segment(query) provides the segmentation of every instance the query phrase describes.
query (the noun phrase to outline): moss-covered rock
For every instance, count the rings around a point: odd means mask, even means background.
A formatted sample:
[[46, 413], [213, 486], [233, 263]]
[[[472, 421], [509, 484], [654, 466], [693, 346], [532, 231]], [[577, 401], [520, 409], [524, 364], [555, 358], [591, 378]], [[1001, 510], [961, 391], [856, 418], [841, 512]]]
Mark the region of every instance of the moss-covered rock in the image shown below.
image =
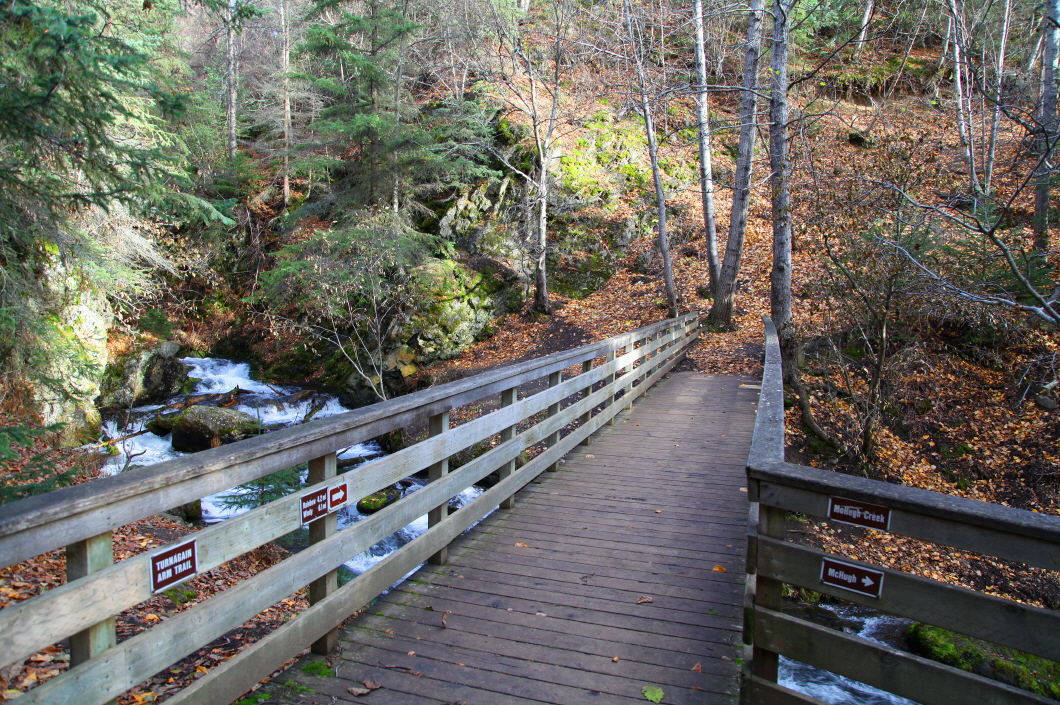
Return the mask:
[[482, 266], [478, 271], [459, 261], [433, 259], [417, 268], [415, 273], [419, 292], [419, 304], [410, 322], [422, 362], [450, 359], [479, 339], [497, 317], [518, 309], [522, 299], [521, 290], [513, 276], [509, 277], [500, 265]]
[[402, 497], [400, 489], [395, 486], [390, 486], [359, 500], [356, 504], [357, 510], [363, 514], [372, 514], [392, 504]]
[[237, 441], [261, 433], [261, 427], [253, 416], [244, 412], [227, 408], [196, 406], [180, 413], [176, 418], [166, 419], [166, 423], [172, 422], [172, 449], [182, 452], [195, 452]]
[[923, 623], [915, 623], [907, 631], [906, 635], [913, 650], [922, 655], [945, 664], [994, 679], [1045, 696], [1060, 699], [1060, 663], [1055, 662]]
[[176, 357], [180, 346], [176, 343], [167, 341], [157, 345], [136, 346], [128, 353], [111, 361], [105, 373], [101, 393], [97, 403], [103, 408], [125, 408], [160, 401], [185, 391], [190, 367]]

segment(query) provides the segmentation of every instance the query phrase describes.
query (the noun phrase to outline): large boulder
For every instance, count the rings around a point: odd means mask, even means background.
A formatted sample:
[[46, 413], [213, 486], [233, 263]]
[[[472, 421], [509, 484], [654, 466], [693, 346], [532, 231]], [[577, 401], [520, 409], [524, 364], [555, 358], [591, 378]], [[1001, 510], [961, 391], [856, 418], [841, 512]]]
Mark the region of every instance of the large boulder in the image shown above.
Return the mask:
[[192, 368], [175, 357], [180, 348], [177, 343], [166, 341], [153, 348], [135, 350], [123, 358], [115, 361], [110, 367], [104, 383], [104, 389], [98, 404], [104, 408], [124, 408], [162, 401], [183, 391], [189, 380], [188, 372]]
[[261, 426], [254, 417], [247, 413], [228, 408], [196, 406], [181, 413], [172, 425], [172, 449], [182, 452], [195, 452], [237, 441], [261, 433]]

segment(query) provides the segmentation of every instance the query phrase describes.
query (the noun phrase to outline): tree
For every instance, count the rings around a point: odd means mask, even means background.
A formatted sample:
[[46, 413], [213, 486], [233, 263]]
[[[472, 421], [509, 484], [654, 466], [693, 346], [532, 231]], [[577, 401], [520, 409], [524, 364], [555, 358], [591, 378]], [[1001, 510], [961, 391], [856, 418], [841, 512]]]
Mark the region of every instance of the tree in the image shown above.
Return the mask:
[[764, 7], [764, 0], [751, 0], [748, 12], [748, 22], [743, 79], [743, 92], [740, 117], [740, 132], [734, 188], [727, 245], [713, 304], [709, 316], [712, 324], [727, 327], [731, 326], [732, 312], [746, 231], [757, 124], [758, 88], [762, 15]]
[[638, 108], [644, 123], [655, 193], [658, 218], [658, 244], [663, 262], [663, 275], [670, 316], [675, 318], [678, 314], [678, 302], [674, 283], [667, 227], [667, 217], [666, 196], [659, 164], [659, 150], [651, 101], [649, 97], [648, 77], [645, 64], [648, 56], [648, 48], [645, 43], [646, 30], [642, 18], [634, 16], [629, 0], [625, 0], [623, 7], [628, 40], [630, 44], [629, 50], [633, 60], [636, 79], [635, 95]]
[[548, 204], [552, 164], [555, 160], [560, 130], [563, 67], [577, 48], [570, 35], [576, 12], [575, 5], [567, 0], [550, 0], [545, 10], [547, 21], [546, 27], [535, 28], [516, 21], [495, 1], [491, 0], [492, 18], [496, 44], [496, 51], [485, 59], [483, 68], [488, 80], [500, 89], [501, 97], [508, 109], [521, 114], [529, 121], [535, 160], [533, 166], [517, 165], [502, 151], [494, 150], [494, 154], [522, 179], [532, 193], [535, 275], [534, 311], [551, 313], [548, 289], [547, 262]]
[[709, 290], [712, 297], [716, 297], [720, 275], [714, 195], [714, 182], [711, 149], [711, 131], [709, 119], [709, 95], [707, 85], [706, 46], [702, 0], [694, 0], [695, 49], [697, 85], [696, 90], [697, 132], [699, 155], [701, 198], [704, 222], [709, 274]]
[[1055, 170], [1058, 135], [1057, 99], [1058, 91], [1058, 62], [1060, 58], [1060, 0], [1046, 0], [1046, 11], [1042, 26], [1044, 41], [1041, 99], [1037, 118], [1038, 126], [1036, 144], [1038, 163], [1036, 170], [1034, 226], [1035, 248], [1043, 252], [1050, 248], [1049, 219], [1051, 181]]

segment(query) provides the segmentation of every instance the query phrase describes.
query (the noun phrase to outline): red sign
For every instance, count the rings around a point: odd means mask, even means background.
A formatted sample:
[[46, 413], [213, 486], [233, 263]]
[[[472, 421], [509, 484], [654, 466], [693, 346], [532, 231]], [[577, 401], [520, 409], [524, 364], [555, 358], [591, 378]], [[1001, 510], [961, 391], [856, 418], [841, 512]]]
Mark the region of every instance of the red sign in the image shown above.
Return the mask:
[[300, 504], [301, 510], [301, 520], [303, 524], [313, 521], [326, 516], [329, 512], [328, 501], [328, 488], [322, 488], [302, 495]]
[[151, 556], [151, 575], [153, 592], [158, 593], [197, 574], [196, 541], [192, 540], [165, 550]]
[[833, 520], [848, 524], [881, 530], [889, 530], [890, 508], [878, 505], [853, 500], [834, 497], [830, 497], [828, 517]]
[[860, 594], [875, 598], [880, 598], [884, 576], [883, 572], [869, 569], [843, 562], [825, 558], [822, 562], [820, 581], [824, 584], [845, 589]]
[[334, 487], [330, 488], [328, 494], [328, 499], [329, 511], [332, 511], [345, 505], [348, 500], [348, 484], [344, 483]]

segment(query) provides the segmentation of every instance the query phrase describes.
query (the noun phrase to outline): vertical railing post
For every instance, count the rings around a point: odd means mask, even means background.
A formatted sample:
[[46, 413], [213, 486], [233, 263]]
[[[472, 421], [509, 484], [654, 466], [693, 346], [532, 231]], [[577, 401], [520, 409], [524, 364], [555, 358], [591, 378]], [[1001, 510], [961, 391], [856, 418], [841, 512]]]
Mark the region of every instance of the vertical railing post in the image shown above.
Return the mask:
[[[582, 363], [582, 374], [586, 374], [592, 371], [593, 360], [587, 360]], [[580, 417], [580, 423], [583, 428], [591, 419], [591, 408]], [[592, 386], [590, 385], [582, 389], [581, 398], [585, 399], [591, 394]], [[591, 444], [591, 434], [588, 434], [579, 444], [587, 446]]]
[[[605, 377], [605, 386], [612, 384], [615, 380], [616, 376], [615, 371], [614, 371]], [[613, 350], [607, 353], [606, 358], [606, 364], [614, 361], [616, 357], [616, 352]], [[605, 403], [605, 408], [609, 407], [615, 403], [615, 395], [612, 393], [607, 399]], [[614, 417], [612, 416], [605, 422], [612, 427], [614, 424]]]
[[[337, 457], [335, 453], [330, 453], [309, 461], [307, 482], [311, 485], [329, 480], [337, 475]], [[309, 604], [313, 605], [321, 601], [336, 590], [338, 573], [337, 568], [311, 582], [309, 586]], [[308, 524], [310, 545], [318, 543], [333, 535], [337, 529], [337, 513], [333, 512]], [[312, 644], [311, 651], [316, 654], [327, 655], [334, 650], [338, 642], [338, 629], [332, 629]]]
[[[518, 387], [513, 387], [501, 392], [501, 407], [506, 407], [515, 403], [518, 398]], [[498, 470], [499, 481], [502, 481], [513, 473], [515, 469], [516, 460], [513, 459], [503, 464]], [[500, 434], [500, 441], [502, 444], [513, 439], [517, 428], [516, 424], [502, 430]], [[513, 509], [515, 506], [515, 497], [514, 494], [501, 501], [499, 507], [503, 509]]]
[[[449, 430], [449, 411], [430, 416], [428, 433], [431, 438]], [[428, 469], [428, 482], [438, 481], [448, 473], [448, 457], [434, 463]], [[436, 526], [448, 516], [448, 501], [428, 511], [428, 528]], [[448, 558], [448, 546], [442, 548], [428, 559], [429, 564], [444, 565]]]
[[[113, 547], [112, 532], [108, 531], [101, 534], [71, 544], [66, 547], [66, 571], [68, 583], [96, 572], [113, 564]], [[116, 621], [113, 616], [70, 637], [70, 667], [74, 667], [116, 645]]]
[[[773, 579], [762, 577], [755, 566], [755, 586], [754, 603], [755, 607], [762, 607], [777, 611], [782, 611], [782, 582]], [[786, 537], [785, 518], [785, 510], [758, 503], [758, 535], [782, 540]], [[779, 654], [761, 648], [755, 645], [752, 651], [751, 674], [775, 683], [778, 677]], [[757, 562], [757, 545], [753, 553]]]
[[[655, 358], [659, 354], [657, 350], [652, 349], [651, 352], [647, 353], [643, 359], [642, 366], [643, 373], [640, 379], [641, 385], [648, 385], [648, 380], [654, 372], [656, 367]], [[654, 348], [655, 343], [658, 338], [659, 333], [654, 333], [646, 337], [643, 345], [648, 348]], [[646, 397], [650, 396], [650, 387], [646, 386], [642, 395]]]
[[[558, 386], [562, 381], [562, 370], [550, 374], [548, 381], [549, 389]], [[557, 402], [549, 406], [547, 412], [547, 418], [551, 418], [559, 414], [562, 400], [558, 400]], [[554, 446], [558, 443], [560, 435], [559, 429], [548, 436], [545, 446], [550, 448]], [[555, 473], [558, 469], [558, 460], [549, 466], [547, 470]]]

